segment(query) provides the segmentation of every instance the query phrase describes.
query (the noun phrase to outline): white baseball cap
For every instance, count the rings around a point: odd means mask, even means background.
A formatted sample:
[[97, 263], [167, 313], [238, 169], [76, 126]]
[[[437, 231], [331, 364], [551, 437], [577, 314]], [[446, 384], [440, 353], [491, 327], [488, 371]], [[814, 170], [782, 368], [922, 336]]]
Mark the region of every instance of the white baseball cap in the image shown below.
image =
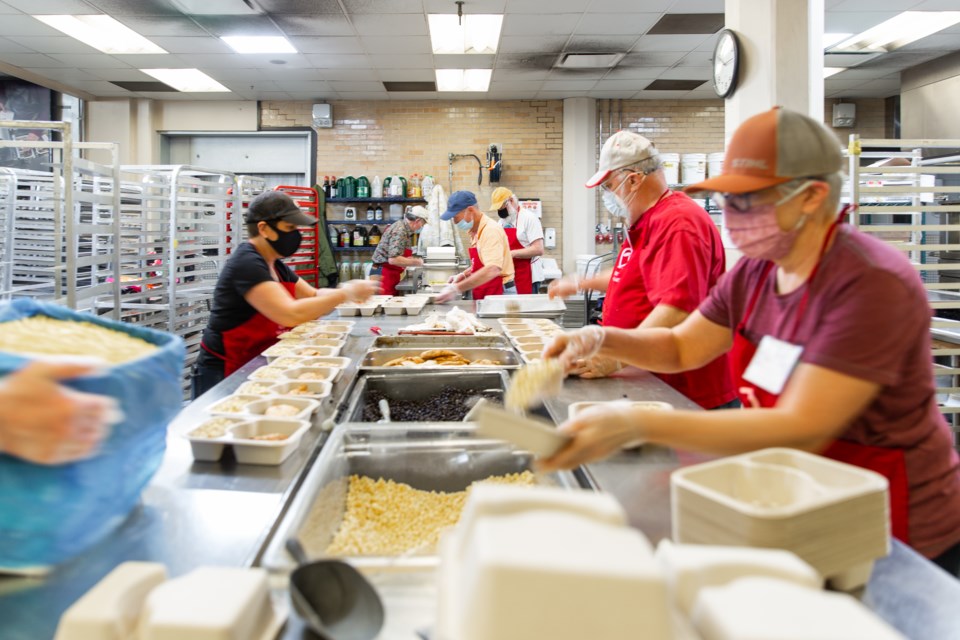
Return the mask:
[[627, 131], [618, 131], [607, 139], [601, 150], [597, 173], [584, 184], [588, 188], [593, 188], [604, 182], [612, 171], [637, 164], [642, 161], [658, 155], [658, 151], [648, 139], [640, 135]]
[[429, 221], [429, 211], [424, 207], [419, 205], [413, 207], [409, 212], [410, 214], [415, 216], [425, 221]]

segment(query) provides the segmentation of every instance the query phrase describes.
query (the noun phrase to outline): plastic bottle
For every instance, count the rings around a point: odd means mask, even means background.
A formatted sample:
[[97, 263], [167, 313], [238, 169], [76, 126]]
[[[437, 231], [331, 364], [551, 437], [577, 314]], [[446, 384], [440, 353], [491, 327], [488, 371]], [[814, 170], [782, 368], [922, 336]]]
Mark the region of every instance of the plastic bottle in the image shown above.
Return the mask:
[[329, 176], [324, 176], [324, 180], [322, 184], [322, 191], [326, 197], [328, 197], [330, 185], [330, 181]]
[[372, 206], [373, 205], [368, 204], [366, 211], [366, 220], [371, 221], [375, 220], [375, 212]]
[[384, 219], [384, 215], [382, 207], [380, 204], [377, 204], [375, 211], [375, 220], [377, 221], [381, 221]]
[[384, 180], [382, 186], [382, 197], [387, 198], [385, 197], [390, 197], [391, 193], [390, 189], [390, 185], [392, 180], [392, 177], [388, 175]]
[[352, 176], [347, 176], [344, 180], [344, 186], [345, 198], [357, 198], [356, 187], [356, 179]]
[[366, 198], [370, 197], [370, 185], [368, 180], [366, 176], [360, 176], [357, 180], [356, 193], [356, 197], [361, 198]]
[[341, 177], [336, 180], [335, 185], [335, 192], [337, 198], [344, 198], [345, 194], [344, 179]]
[[332, 225], [328, 225], [328, 237], [332, 247], [336, 247], [340, 246], [340, 235], [338, 230]]
[[383, 198], [383, 185], [379, 176], [375, 176], [375, 177], [372, 183], [372, 188], [371, 197], [376, 198]]
[[399, 190], [399, 197], [407, 197], [408, 189], [408, 185], [406, 180], [407, 179], [401, 176], [397, 176], [402, 186]]
[[351, 230], [347, 226], [341, 227], [340, 236], [340, 240], [337, 246], [343, 247], [347, 247], [351, 246], [351, 242], [352, 234]]
[[379, 226], [373, 225], [371, 228], [369, 236], [369, 242], [370, 246], [375, 246], [379, 244], [381, 239], [381, 232]]
[[421, 186], [421, 197], [425, 199], [429, 199], [433, 189], [435, 185], [433, 177], [431, 175], [427, 175], [423, 180]]
[[419, 174], [414, 173], [410, 178], [410, 182], [407, 193], [407, 197], [412, 198], [421, 198], [421, 180]]
[[361, 225], [357, 225], [354, 229], [353, 234], [353, 243], [352, 243], [354, 247], [362, 247], [366, 246], [366, 241], [367, 237], [365, 228]]

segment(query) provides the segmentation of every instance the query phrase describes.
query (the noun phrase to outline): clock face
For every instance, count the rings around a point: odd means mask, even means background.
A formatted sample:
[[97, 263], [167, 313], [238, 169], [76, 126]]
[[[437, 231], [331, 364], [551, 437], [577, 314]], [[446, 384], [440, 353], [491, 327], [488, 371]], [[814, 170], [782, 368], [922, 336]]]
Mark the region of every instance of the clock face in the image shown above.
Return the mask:
[[732, 94], [737, 84], [739, 64], [739, 44], [734, 32], [725, 28], [720, 35], [714, 50], [713, 61], [713, 78], [715, 91], [719, 97], [726, 98]]

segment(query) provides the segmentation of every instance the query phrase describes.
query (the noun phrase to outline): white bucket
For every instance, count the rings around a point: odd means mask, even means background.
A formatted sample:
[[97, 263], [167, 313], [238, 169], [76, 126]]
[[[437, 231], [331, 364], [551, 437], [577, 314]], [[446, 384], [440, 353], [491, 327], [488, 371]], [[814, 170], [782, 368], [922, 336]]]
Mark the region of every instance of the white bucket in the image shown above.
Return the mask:
[[[595, 259], [598, 257], [594, 254], [583, 254], [576, 257], [576, 270], [578, 277], [582, 279], [584, 278], [591, 277], [599, 272], [601, 261]], [[589, 267], [589, 274], [587, 271]]]
[[660, 158], [666, 181], [668, 185], [675, 185], [679, 183], [680, 154], [674, 153], [659, 153]]
[[687, 154], [683, 154], [681, 159], [682, 175], [682, 184], [693, 184], [704, 180], [706, 176], [706, 154], [700, 153], [691, 153]]
[[721, 175], [723, 169], [723, 165], [725, 154], [724, 152], [717, 152], [711, 153], [707, 156], [707, 176], [711, 178]]

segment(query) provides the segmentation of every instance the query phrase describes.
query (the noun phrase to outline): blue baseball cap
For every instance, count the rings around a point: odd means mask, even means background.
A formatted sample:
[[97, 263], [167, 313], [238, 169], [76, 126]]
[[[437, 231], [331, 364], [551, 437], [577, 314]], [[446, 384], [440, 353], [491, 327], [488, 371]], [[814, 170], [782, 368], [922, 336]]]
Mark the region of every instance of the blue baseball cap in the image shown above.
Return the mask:
[[469, 206], [476, 206], [478, 202], [474, 194], [469, 191], [462, 190], [453, 193], [448, 200], [447, 209], [441, 216], [441, 220], [450, 220]]

